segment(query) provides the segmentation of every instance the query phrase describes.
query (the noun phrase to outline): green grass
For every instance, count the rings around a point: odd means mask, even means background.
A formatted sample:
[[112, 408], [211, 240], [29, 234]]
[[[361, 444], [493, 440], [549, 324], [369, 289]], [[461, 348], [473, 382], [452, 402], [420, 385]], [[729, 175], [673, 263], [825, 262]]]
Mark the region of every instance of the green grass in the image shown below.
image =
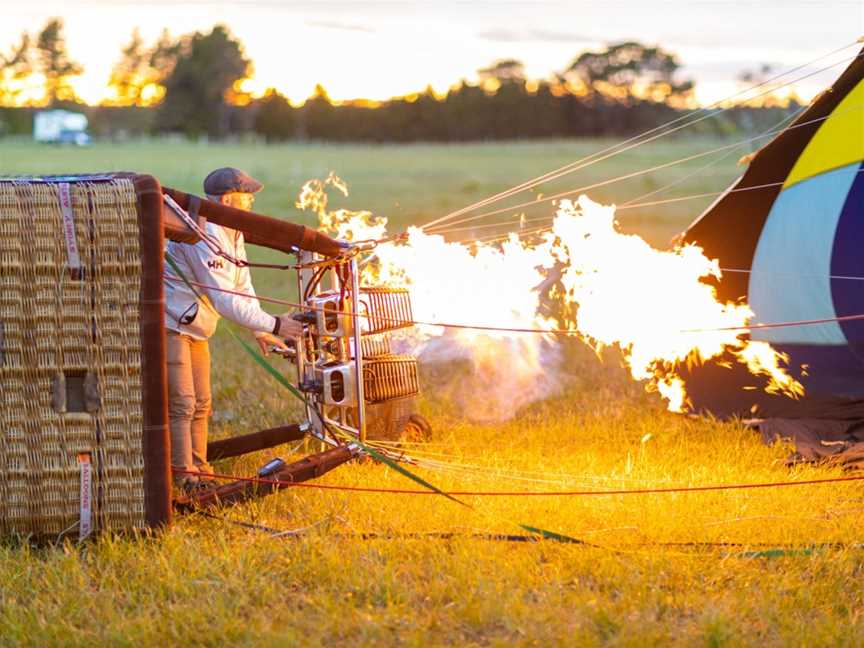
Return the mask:
[[[389, 218], [395, 228], [427, 221], [613, 145], [613, 140], [552, 141], [466, 145], [352, 145], [292, 144], [279, 146], [218, 144], [206, 145], [152, 141], [112, 144], [102, 143], [84, 149], [35, 145], [28, 142], [0, 141], [0, 173], [44, 173], [131, 170], [155, 174], [163, 184], [200, 194], [203, 177], [217, 166], [236, 166], [246, 170], [266, 184], [255, 205], [262, 212], [310, 222], [310, 217], [292, 208], [297, 194], [304, 181], [334, 171], [348, 183], [351, 196], [336, 203], [355, 209], [367, 209]], [[729, 141], [706, 138], [666, 138], [596, 164], [522, 194], [493, 208], [529, 201], [538, 196], [567, 191], [733, 143]], [[710, 202], [706, 199], [621, 214], [622, 223], [664, 244]], [[720, 153], [588, 192], [596, 201], [621, 203], [674, 181], [724, 154]], [[735, 164], [739, 156], [752, 150], [746, 143], [705, 172], [658, 198], [722, 190], [740, 170]], [[528, 217], [552, 215], [548, 205], [527, 210]], [[500, 221], [513, 220], [508, 214], [501, 214]]]
[[[10, 542], [0, 545], [0, 645], [296, 645], [731, 645], [855, 646], [864, 644], [864, 551], [851, 545], [862, 541], [863, 496], [858, 481], [832, 485], [704, 493], [554, 498], [466, 498], [473, 511], [436, 496], [381, 495], [298, 489], [218, 513], [220, 517], [283, 529], [310, 529], [290, 540], [199, 516], [180, 517], [170, 530], [151, 538], [103, 537], [91, 544], [36, 548]], [[575, 342], [565, 349], [570, 368], [562, 394], [524, 409], [514, 420], [494, 426], [470, 423], [443, 395], [451, 373], [427, 370], [420, 408], [436, 428], [431, 442], [414, 450], [476, 467], [457, 472], [420, 472], [447, 490], [618, 488], [819, 478], [841, 474], [828, 467], [784, 467], [789, 448], [762, 446], [757, 435], [739, 425], [665, 413], [659, 400], [628, 380], [612, 353], [602, 362]], [[124, 168], [152, 172], [165, 183], [193, 191], [210, 168], [224, 163], [244, 167], [268, 184], [258, 204], [261, 211], [297, 218], [290, 204], [302, 181], [334, 170], [349, 182], [353, 194], [344, 204], [389, 215], [399, 225], [426, 220], [609, 144], [605, 142], [555, 142], [523, 144], [387, 147], [333, 146], [235, 147], [148, 143], [75, 150], [0, 143], [0, 170], [20, 174]], [[214, 340], [215, 437], [250, 431], [297, 419], [297, 405], [220, 332]], [[329, 484], [414, 488], [414, 484], [380, 464], [346, 464], [320, 481]], [[647, 213], [622, 224], [659, 242], [688, 222], [699, 208], [678, 206], [675, 211]], [[679, 140], [606, 168], [605, 177], [674, 159], [722, 142]], [[584, 540], [588, 545], [494, 542], [471, 537], [479, 533], [521, 533], [520, 522]], [[681, 185], [679, 195], [721, 189], [736, 172], [733, 155], [712, 174]], [[223, 470], [246, 475], [286, 447], [218, 465]], [[257, 272], [256, 283], [261, 293], [287, 295], [284, 276]], [[620, 202], [676, 177], [673, 172], [626, 192], [590, 195]], [[749, 557], [745, 551], [786, 546], [818, 549], [772, 557]], [[405, 536], [428, 533], [456, 534], [450, 540]]]

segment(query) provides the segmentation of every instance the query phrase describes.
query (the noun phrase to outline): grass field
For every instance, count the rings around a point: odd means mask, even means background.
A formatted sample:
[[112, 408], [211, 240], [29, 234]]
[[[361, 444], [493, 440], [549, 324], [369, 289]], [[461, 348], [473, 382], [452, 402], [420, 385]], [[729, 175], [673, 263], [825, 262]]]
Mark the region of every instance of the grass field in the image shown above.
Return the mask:
[[[858, 646], [864, 644], [864, 553], [860, 548], [864, 499], [858, 481], [832, 485], [718, 492], [554, 498], [465, 498], [470, 510], [436, 496], [384, 495], [298, 489], [218, 513], [218, 519], [189, 515], [155, 538], [103, 537], [91, 544], [38, 548], [10, 542], [0, 545], [0, 645], [352, 645]], [[495, 426], [472, 424], [441, 394], [439, 374], [428, 372], [420, 407], [435, 429], [431, 442], [411, 449], [461, 467], [421, 474], [445, 490], [607, 489], [807, 479], [839, 475], [837, 468], [783, 465], [789, 448], [763, 446], [756, 434], [734, 424], [667, 414], [659, 400], [628, 380], [612, 353], [602, 362], [576, 342], [566, 348], [569, 369], [562, 394], [524, 409], [515, 419]], [[397, 227], [425, 221], [610, 144], [590, 141], [458, 146], [212, 146], [147, 142], [73, 150], [0, 142], [0, 173], [43, 173], [127, 169], [154, 173], [165, 184], [196, 192], [210, 168], [229, 164], [246, 168], [268, 184], [255, 208], [291, 219], [305, 219], [291, 205], [302, 182], [335, 171], [348, 182], [353, 194], [339, 203], [387, 215]], [[253, 366], [221, 330], [214, 340], [214, 437], [246, 432], [294, 420], [299, 413], [288, 395]], [[632, 153], [542, 190], [547, 195], [724, 145], [715, 140], [679, 140]], [[622, 226], [661, 244], [699, 213], [705, 199], [621, 217]], [[346, 465], [326, 476], [321, 483], [414, 488], [404, 477], [379, 464]], [[688, 174], [711, 158], [589, 193], [595, 199], [620, 203]], [[737, 153], [658, 198], [721, 190], [736, 174]], [[583, 540], [586, 544], [490, 540], [484, 534], [522, 534], [521, 523]], [[273, 455], [288, 458], [286, 447], [217, 466], [222, 471], [249, 474]], [[287, 295], [283, 277], [261, 271], [255, 278], [260, 294]], [[232, 524], [228, 520], [304, 532], [282, 538]]]
[[[0, 174], [132, 170], [156, 175], [163, 184], [200, 194], [203, 177], [217, 166], [237, 166], [246, 170], [266, 184], [255, 205], [260, 211], [311, 222], [310, 216], [297, 212], [292, 205], [303, 182], [336, 171], [349, 185], [350, 197], [335, 204], [355, 209], [368, 209], [389, 219], [396, 227], [430, 220], [614, 144], [612, 140], [556, 141], [475, 145], [335, 145], [313, 144], [280, 146], [146, 142], [99, 144], [84, 149], [33, 145], [29, 142], [0, 142]], [[494, 204], [494, 208], [530, 201], [536, 196], [568, 191], [727, 145], [732, 141], [701, 138], [665, 138], [600, 162], [516, 197], [509, 203]], [[655, 199], [722, 190], [741, 170], [735, 165], [740, 156], [753, 150], [753, 144], [743, 146], [589, 191], [594, 200], [619, 204], [689, 175], [711, 162], [717, 163]], [[620, 214], [621, 224], [639, 231], [658, 244], [664, 244], [711, 201], [702, 199]], [[552, 214], [548, 204], [524, 211], [529, 218]], [[499, 221], [514, 220], [507, 214], [501, 214]]]

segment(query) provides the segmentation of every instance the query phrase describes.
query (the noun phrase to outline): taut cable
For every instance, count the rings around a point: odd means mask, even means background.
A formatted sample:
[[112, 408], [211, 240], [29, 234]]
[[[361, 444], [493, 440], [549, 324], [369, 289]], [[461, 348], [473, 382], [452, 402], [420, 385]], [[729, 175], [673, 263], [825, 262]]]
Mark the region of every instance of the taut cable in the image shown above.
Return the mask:
[[[582, 490], [538, 491], [447, 491], [447, 495], [456, 496], [495, 497], [570, 497], [636, 495], [682, 493], [776, 488], [859, 481], [864, 480], [864, 474], [855, 476], [835, 477], [806, 480], [746, 483], [718, 484], [692, 486], [628, 489]], [[301, 488], [350, 492], [409, 495], [441, 495], [434, 490], [405, 489], [355, 486], [347, 486], [309, 482], [295, 482], [254, 477], [240, 477], [226, 474], [214, 473], [204, 474], [200, 472], [172, 468], [173, 474], [203, 477], [224, 481], [235, 481], [293, 488]]]
[[[677, 131], [728, 111], [732, 106], [716, 109], [716, 107], [788, 75], [808, 67], [813, 64], [858, 44], [857, 40], [820, 57], [774, 76], [756, 85], [733, 94], [695, 112], [682, 116], [587, 156], [516, 186], [438, 218], [423, 225], [422, 229], [433, 226], [539, 185], [579, 170]], [[753, 99], [769, 94], [780, 88], [796, 83], [861, 56], [860, 52], [858, 55], [841, 60], [778, 86], [774, 86], [762, 93], [756, 95]], [[662, 130], [688, 119], [692, 120], [668, 130]], [[710, 111], [710, 114], [693, 119], [696, 115]]]
[[[541, 334], [571, 336], [581, 336], [580, 331], [573, 329], [544, 329], [523, 327], [504, 327], [409, 320], [376, 315], [374, 319], [400, 324], [495, 332]], [[736, 331], [747, 332], [752, 330], [814, 325], [835, 322], [844, 322], [864, 320], [864, 314], [851, 315], [782, 322], [777, 322], [714, 328], [680, 329], [677, 333], [694, 333]], [[317, 308], [295, 302], [249, 294], [228, 289], [217, 288], [189, 280], [184, 280], [164, 273], [163, 278], [168, 281], [183, 282], [194, 286], [247, 298], [278, 304], [314, 312], [324, 312], [334, 315], [354, 316], [354, 312]], [[359, 317], [373, 317], [368, 314], [360, 312]]]
[[[771, 136], [824, 121], [840, 113], [832, 113], [828, 115], [803, 122], [786, 128], [773, 130], [730, 144], [706, 151], [690, 155], [679, 159], [580, 187], [562, 192], [540, 199], [526, 202], [452, 221], [449, 225], [455, 225], [480, 219], [512, 211], [518, 209], [528, 208], [543, 204], [575, 194], [637, 177], [727, 150], [733, 150], [741, 145]], [[859, 105], [842, 111], [842, 113], [863, 110], [864, 106]], [[446, 232], [446, 230], [438, 230], [429, 233], [439, 233]]]

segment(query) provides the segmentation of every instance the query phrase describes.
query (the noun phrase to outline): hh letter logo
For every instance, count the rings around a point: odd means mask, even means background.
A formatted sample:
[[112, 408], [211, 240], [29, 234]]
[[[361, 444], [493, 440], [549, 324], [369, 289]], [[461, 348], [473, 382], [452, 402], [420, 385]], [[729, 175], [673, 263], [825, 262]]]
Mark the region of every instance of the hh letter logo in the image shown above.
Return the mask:
[[220, 258], [215, 260], [209, 260], [207, 263], [208, 268], [212, 270], [219, 270], [223, 269], [223, 262]]

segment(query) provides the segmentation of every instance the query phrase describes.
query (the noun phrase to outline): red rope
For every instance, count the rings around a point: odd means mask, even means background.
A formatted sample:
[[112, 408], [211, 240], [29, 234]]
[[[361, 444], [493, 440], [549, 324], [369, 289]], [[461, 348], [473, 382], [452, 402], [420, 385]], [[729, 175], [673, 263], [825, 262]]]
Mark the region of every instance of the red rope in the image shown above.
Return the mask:
[[[412, 320], [405, 320], [374, 315], [376, 319], [384, 320], [400, 324], [434, 326], [446, 328], [501, 332], [564, 335], [579, 335], [579, 331], [568, 329], [546, 329], [498, 327], [479, 325], [458, 324]], [[727, 331], [748, 331], [756, 329], [765, 329], [812, 325], [825, 323], [864, 320], [864, 314], [853, 315], [816, 319], [716, 328], [692, 329], [683, 329], [677, 332], [684, 333], [693, 333]], [[250, 295], [239, 291], [215, 287], [188, 280], [184, 283], [210, 290], [231, 294], [251, 299], [288, 306], [309, 311], [325, 312], [325, 309], [317, 308], [294, 302], [268, 297]], [[326, 313], [353, 316], [352, 312], [330, 310], [326, 309]], [[179, 282], [184, 280], [167, 274], [162, 274], [165, 280]], [[369, 318], [374, 316], [361, 312], [359, 316]]]
[[[864, 475], [792, 481], [708, 485], [702, 486], [607, 490], [571, 491], [448, 491], [447, 495], [458, 496], [501, 497], [530, 497], [599, 496], [677, 493], [771, 488], [857, 481], [864, 480]], [[205, 474], [195, 471], [188, 471], [172, 468], [175, 474], [203, 476], [219, 480], [226, 480], [281, 486], [352, 492], [419, 495], [438, 495], [434, 490], [396, 489], [332, 485], [302, 482], [302, 483], [256, 477], [240, 477], [217, 473]]]

